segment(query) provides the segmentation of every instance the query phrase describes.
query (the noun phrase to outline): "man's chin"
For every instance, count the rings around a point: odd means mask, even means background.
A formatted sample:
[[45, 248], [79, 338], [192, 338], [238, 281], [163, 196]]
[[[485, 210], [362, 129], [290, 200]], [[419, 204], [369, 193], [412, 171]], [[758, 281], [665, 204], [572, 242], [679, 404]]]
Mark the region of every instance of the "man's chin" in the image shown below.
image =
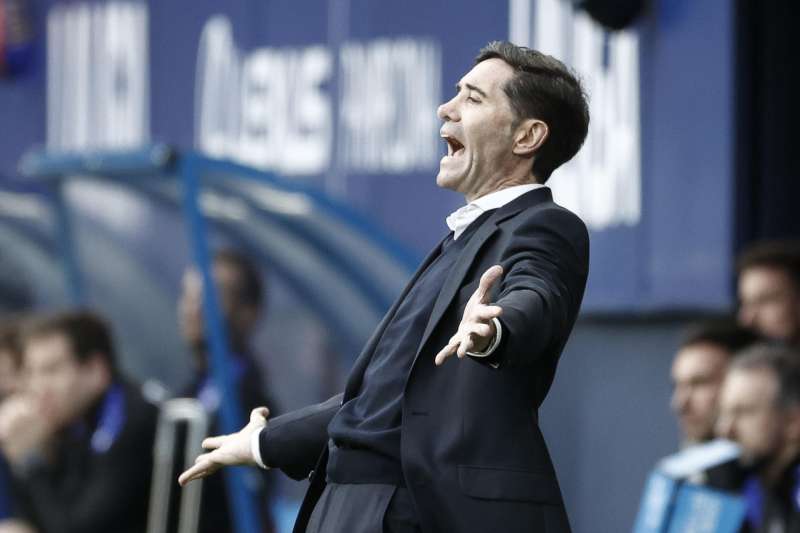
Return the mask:
[[441, 188], [452, 190], [458, 192], [458, 188], [460, 181], [460, 176], [455, 175], [451, 172], [445, 171], [441, 169], [437, 175], [436, 180], [437, 187], [438, 186]]

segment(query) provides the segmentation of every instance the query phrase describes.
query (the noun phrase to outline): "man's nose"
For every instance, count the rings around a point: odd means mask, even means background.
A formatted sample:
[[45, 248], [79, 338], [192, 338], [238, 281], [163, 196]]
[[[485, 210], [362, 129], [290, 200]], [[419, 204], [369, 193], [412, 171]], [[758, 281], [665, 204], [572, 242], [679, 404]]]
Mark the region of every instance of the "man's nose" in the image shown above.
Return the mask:
[[438, 118], [444, 121], [457, 121], [460, 117], [457, 110], [456, 105], [456, 98], [454, 98], [440, 105], [437, 110], [437, 114]]

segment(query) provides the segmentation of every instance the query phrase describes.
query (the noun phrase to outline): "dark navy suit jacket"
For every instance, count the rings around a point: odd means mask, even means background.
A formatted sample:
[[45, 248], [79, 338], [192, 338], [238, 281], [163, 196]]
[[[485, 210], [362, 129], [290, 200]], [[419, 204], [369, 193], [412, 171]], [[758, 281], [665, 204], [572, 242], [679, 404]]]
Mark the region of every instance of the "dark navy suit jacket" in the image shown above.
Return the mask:
[[[442, 286], [407, 378], [403, 402], [401, 448], [403, 472], [425, 532], [484, 533], [488, 531], [565, 533], [569, 528], [554, 469], [537, 422], [537, 411], [550, 387], [561, 352], [576, 319], [587, 278], [589, 247], [587, 229], [578, 217], [553, 202], [549, 188], [532, 190], [493, 212], [475, 232]], [[301, 533], [325, 484], [327, 425], [341, 404], [358, 394], [361, 382], [381, 333], [414, 282], [438, 253], [438, 247], [428, 256], [374, 333], [353, 367], [344, 393], [327, 401], [274, 419], [260, 437], [260, 449], [267, 466], [279, 468], [295, 479], [310, 476], [311, 484], [294, 530]], [[481, 274], [494, 264], [503, 265], [504, 274], [491, 299], [502, 307], [503, 338], [495, 358], [497, 369], [479, 358], [450, 359], [441, 367], [434, 366], [434, 356], [456, 331], [468, 299], [476, 291]]]

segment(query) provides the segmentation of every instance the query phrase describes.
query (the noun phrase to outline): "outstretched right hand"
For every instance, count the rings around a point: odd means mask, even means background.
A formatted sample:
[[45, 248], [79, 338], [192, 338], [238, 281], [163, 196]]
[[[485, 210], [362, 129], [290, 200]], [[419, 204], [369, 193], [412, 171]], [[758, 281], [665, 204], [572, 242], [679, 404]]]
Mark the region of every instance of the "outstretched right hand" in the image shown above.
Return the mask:
[[200, 455], [196, 459], [194, 465], [180, 475], [178, 481], [182, 487], [194, 480], [209, 476], [224, 466], [239, 465], [248, 465], [253, 466], [257, 464], [251, 449], [251, 440], [253, 433], [260, 430], [266, 426], [269, 410], [265, 407], [258, 407], [251, 412], [249, 423], [237, 433], [207, 438], [202, 442], [203, 449], [211, 451]]

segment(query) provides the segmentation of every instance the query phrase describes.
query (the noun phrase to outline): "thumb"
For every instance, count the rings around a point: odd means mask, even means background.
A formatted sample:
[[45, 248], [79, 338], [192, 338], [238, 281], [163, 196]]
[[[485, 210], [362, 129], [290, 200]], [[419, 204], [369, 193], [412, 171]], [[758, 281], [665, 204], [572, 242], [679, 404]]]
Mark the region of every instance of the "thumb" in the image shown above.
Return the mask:
[[266, 407], [259, 407], [252, 410], [250, 416], [250, 423], [261, 423], [265, 422], [269, 415], [269, 409]]
[[481, 303], [488, 303], [487, 296], [492, 287], [503, 274], [503, 268], [499, 265], [494, 265], [487, 270], [481, 277], [479, 282], [479, 286], [476, 292]]

